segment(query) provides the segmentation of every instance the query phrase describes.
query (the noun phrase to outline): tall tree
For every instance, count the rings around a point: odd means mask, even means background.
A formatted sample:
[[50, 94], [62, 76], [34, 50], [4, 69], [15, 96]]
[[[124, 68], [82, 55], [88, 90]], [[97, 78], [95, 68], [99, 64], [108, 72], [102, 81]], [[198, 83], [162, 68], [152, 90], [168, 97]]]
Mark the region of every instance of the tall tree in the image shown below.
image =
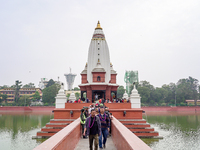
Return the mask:
[[117, 90], [117, 98], [122, 98], [124, 93], [125, 93], [125, 91], [124, 86], [119, 86]]
[[40, 94], [37, 90], [32, 96], [33, 98], [32, 99], [33, 101], [40, 100]]
[[42, 100], [44, 103], [48, 103], [51, 104], [55, 103], [55, 98], [59, 90], [58, 86], [55, 84], [52, 85], [44, 89], [43, 92]]
[[15, 98], [14, 99], [16, 103], [17, 103], [20, 97], [19, 95], [19, 91], [22, 85], [21, 86], [21, 81], [17, 80], [16, 79], [15, 86]]
[[26, 95], [24, 95], [20, 97], [18, 103], [19, 105], [24, 106], [30, 106], [31, 102], [30, 96]]
[[5, 94], [3, 94], [1, 95], [3, 102], [4, 100], [6, 104], [7, 102], [7, 98], [9, 97]]
[[25, 88], [35, 88], [34, 83], [29, 83], [27, 84], [26, 84], [22, 87]]
[[46, 88], [51, 86], [56, 83], [53, 81], [55, 80], [51, 79], [48, 81], [48, 85], [47, 83]]

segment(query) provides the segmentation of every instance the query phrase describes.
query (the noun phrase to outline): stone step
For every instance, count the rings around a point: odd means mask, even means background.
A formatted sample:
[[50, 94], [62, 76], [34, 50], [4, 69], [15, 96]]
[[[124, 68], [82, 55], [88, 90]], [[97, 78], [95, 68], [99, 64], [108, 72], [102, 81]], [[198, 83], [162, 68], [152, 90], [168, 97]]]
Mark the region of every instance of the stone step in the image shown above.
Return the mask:
[[50, 121], [72, 121], [72, 122], [77, 119], [50, 119]]
[[159, 136], [159, 133], [154, 131], [155, 132], [151, 132], [145, 133], [147, 132], [138, 133], [134, 133], [136, 136], [141, 137], [148, 137]]
[[135, 120], [129, 121], [125, 120], [127, 121], [120, 121], [122, 124], [127, 123], [146, 123], [146, 121], [144, 120]]
[[44, 127], [40, 130], [43, 132], [58, 132], [64, 128], [62, 127]]
[[149, 124], [137, 123], [126, 123], [122, 125], [126, 126], [128, 128], [141, 128], [150, 127], [150, 125]]
[[147, 121], [144, 119], [117, 119], [120, 121]]
[[46, 127], [65, 127], [70, 124], [68, 123], [48, 123], [47, 122]]
[[38, 133], [37, 131], [37, 136], [48, 137], [50, 137], [54, 135], [55, 134], [57, 133], [53, 132], [49, 132], [51, 133], [47, 132], [39, 131]]
[[64, 121], [54, 120], [50, 120], [50, 123], [72, 123], [73, 121], [68, 120]]
[[135, 132], [140, 131], [138, 132], [143, 132], [144, 131], [145, 132], [154, 131], [154, 128], [128, 128], [130, 131]]

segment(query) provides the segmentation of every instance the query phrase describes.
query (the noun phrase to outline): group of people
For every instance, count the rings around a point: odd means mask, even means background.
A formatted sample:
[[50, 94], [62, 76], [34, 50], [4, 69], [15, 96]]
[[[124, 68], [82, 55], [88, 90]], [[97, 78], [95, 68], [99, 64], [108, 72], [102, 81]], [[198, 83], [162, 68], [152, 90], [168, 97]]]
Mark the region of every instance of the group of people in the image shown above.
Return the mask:
[[[107, 103], [129, 103], [130, 102], [129, 98], [128, 100], [124, 98], [125, 99], [114, 99], [108, 100], [110, 99], [102, 99], [104, 98], [95, 100], [96, 103], [104, 103], [102, 104]], [[84, 99], [79, 98], [79, 99], [74, 101], [74, 102], [68, 100], [68, 103], [90, 103], [91, 101], [87, 98], [86, 100]], [[93, 101], [91, 102], [93, 103], [95, 102]]]
[[90, 107], [84, 107], [81, 111], [80, 119], [82, 128], [82, 132], [83, 138], [88, 138], [89, 136], [89, 144], [90, 150], [94, 149], [93, 148], [93, 142], [94, 140], [94, 144], [95, 150], [97, 150], [99, 145], [100, 150], [101, 149], [106, 148], [106, 144], [107, 138], [111, 129], [111, 126], [110, 126], [112, 118], [112, 114], [108, 111], [110, 110], [103, 105], [105, 104], [98, 104], [98, 103], [95, 105], [90, 105]]

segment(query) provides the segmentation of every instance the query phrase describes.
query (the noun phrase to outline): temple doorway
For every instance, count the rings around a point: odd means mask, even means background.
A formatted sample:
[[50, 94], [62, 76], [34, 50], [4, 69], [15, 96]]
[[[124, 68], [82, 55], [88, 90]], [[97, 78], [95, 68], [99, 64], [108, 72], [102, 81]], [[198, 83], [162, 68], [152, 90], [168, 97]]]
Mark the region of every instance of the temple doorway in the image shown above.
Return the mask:
[[104, 98], [104, 100], [106, 96], [105, 91], [106, 90], [93, 90], [92, 93], [92, 100], [93, 102], [100, 99]]

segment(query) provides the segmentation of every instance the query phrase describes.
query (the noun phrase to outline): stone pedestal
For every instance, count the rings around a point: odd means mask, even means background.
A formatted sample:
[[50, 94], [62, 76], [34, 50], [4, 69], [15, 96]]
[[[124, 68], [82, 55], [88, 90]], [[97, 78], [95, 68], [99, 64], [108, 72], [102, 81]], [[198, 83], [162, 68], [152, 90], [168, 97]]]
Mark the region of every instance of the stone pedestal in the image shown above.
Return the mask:
[[141, 98], [139, 94], [138, 93], [137, 89], [135, 88], [135, 84], [134, 87], [130, 96], [131, 108], [141, 108]]
[[56, 102], [56, 103], [55, 107], [58, 108], [65, 108], [65, 103], [67, 102], [67, 98], [64, 91], [64, 85], [62, 82], [61, 87], [61, 88], [58, 93], [56, 97], [55, 96]]
[[74, 92], [73, 91], [70, 95], [69, 100], [74, 102], [76, 99]]

